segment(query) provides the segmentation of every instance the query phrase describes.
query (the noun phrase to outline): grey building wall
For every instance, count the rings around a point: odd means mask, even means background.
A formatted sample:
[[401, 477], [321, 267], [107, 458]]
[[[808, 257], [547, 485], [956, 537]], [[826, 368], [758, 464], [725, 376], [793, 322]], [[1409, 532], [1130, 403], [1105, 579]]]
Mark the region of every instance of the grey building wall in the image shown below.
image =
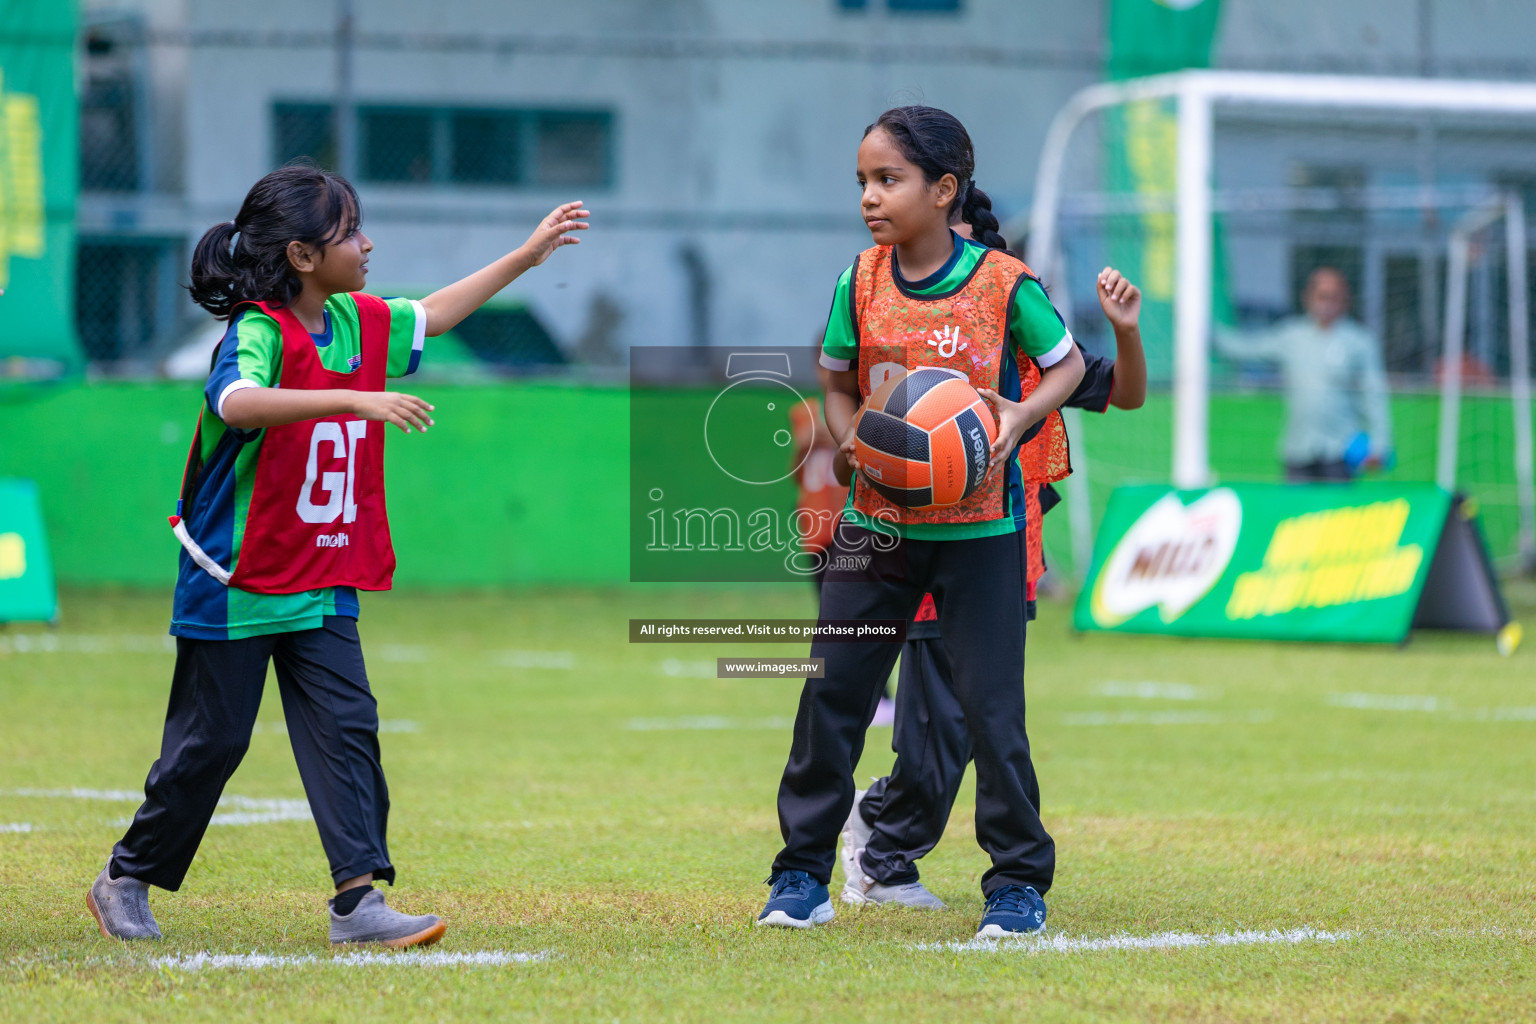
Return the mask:
[[[623, 315], [613, 338], [620, 346], [690, 342], [698, 327], [689, 313], [701, 266], [707, 278], [707, 341], [716, 345], [808, 342], [822, 325], [835, 276], [868, 241], [859, 219], [852, 163], [862, 128], [886, 105], [919, 101], [948, 108], [966, 123], [978, 145], [978, 182], [992, 193], [1004, 218], [1027, 210], [1041, 140], [1051, 116], [1071, 94], [1101, 77], [1107, 2], [1065, 4], [1048, 0], [964, 0], [953, 14], [894, 14], [877, 0], [854, 12], [835, 0], [571, 0], [557, 4], [517, 0], [356, 0], [358, 38], [354, 69], [356, 102], [607, 109], [614, 113], [615, 147], [611, 185], [580, 190], [359, 183], [375, 251], [371, 277], [377, 290], [423, 292], [470, 272], [521, 242], [538, 217], [567, 197], [587, 200], [596, 225], [582, 243], [511, 287], [567, 347], [586, 332], [602, 295]], [[335, 87], [332, 0], [85, 0], [90, 10], [138, 11], [148, 28], [157, 180], [146, 195], [86, 195], [81, 204], [83, 232], [152, 232], [193, 241], [212, 221], [232, 217], [248, 186], [274, 165], [273, 103], [330, 100]], [[1529, 78], [1536, 70], [1530, 5], [1513, 0], [1225, 0], [1214, 60], [1223, 67]], [[1284, 251], [1272, 245], [1254, 252], [1245, 284], [1263, 302], [1285, 300]], [[1242, 175], [1283, 179], [1291, 154], [1250, 142]]]

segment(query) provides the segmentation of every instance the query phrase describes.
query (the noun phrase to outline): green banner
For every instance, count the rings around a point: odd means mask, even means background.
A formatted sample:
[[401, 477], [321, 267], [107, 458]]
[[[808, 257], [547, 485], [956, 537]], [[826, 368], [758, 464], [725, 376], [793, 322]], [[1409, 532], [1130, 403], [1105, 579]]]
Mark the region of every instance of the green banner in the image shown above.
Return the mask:
[[[1107, 77], [1116, 80], [1208, 66], [1220, 11], [1220, 0], [1112, 0], [1108, 18]], [[1107, 225], [1109, 260], [1142, 288], [1143, 303], [1140, 321], [1150, 376], [1161, 381], [1171, 378], [1175, 257], [1175, 218], [1171, 212], [1147, 212], [1110, 218]], [[1175, 192], [1177, 165], [1177, 124], [1173, 100], [1146, 100], [1114, 108], [1106, 113], [1106, 188], [1112, 192], [1167, 197]]]
[[1352, 485], [1246, 484], [1179, 492], [1160, 485], [1119, 488], [1112, 495], [1095, 545], [1094, 560], [1075, 610], [1078, 629], [1201, 636], [1395, 643], [1406, 638], [1447, 521], [1452, 496], [1430, 484], [1361, 483]]
[[0, 477], [0, 623], [23, 621], [53, 621], [57, 616], [58, 606], [54, 576], [44, 529], [37, 488], [32, 481]]
[[[75, 3], [64, 0], [0, 0], [0, 291], [0, 376], [50, 376], [78, 365], [80, 358], [73, 325], [75, 210], [78, 176], [78, 109], [75, 90], [74, 50], [76, 23]], [[43, 363], [6, 362], [17, 357]]]

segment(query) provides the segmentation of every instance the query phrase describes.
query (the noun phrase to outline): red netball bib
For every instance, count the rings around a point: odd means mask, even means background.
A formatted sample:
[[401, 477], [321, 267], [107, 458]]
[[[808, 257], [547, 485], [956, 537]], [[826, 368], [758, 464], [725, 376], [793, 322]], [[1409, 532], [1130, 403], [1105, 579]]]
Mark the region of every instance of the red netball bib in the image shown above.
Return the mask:
[[[256, 593], [287, 594], [335, 586], [350, 586], [368, 590], [389, 590], [396, 562], [389, 533], [384, 490], [384, 423], [343, 414], [266, 428], [257, 464], [243, 538], [229, 585]], [[390, 312], [386, 302], [372, 295], [355, 293], [360, 327], [361, 364], [351, 373], [334, 372], [323, 367], [312, 338], [291, 310], [254, 303], [281, 326], [282, 364], [279, 386], [285, 389], [347, 389], [378, 392], [385, 389]]]

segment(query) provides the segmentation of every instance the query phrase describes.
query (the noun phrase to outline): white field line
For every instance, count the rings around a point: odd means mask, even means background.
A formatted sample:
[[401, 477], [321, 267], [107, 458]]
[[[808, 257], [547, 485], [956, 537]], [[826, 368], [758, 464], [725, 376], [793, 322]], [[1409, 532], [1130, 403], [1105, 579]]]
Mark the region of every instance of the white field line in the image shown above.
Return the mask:
[[385, 662], [398, 663], [425, 663], [431, 660], [431, 649], [421, 645], [385, 644], [379, 647], [379, 659]]
[[1098, 686], [1095, 691], [1099, 696], [1147, 699], [1160, 699], [1186, 701], [1193, 701], [1212, 697], [1216, 694], [1206, 694], [1196, 687], [1188, 684], [1147, 681], [1107, 681]]
[[[422, 731], [421, 724], [410, 720], [380, 720], [378, 729], [378, 733], [417, 733]], [[286, 736], [289, 732], [284, 722], [265, 723], [257, 722], [253, 729], [253, 735], [260, 735], [264, 734]]]
[[1273, 712], [1267, 709], [1258, 709], [1242, 713], [1227, 713], [1204, 711], [1106, 711], [1063, 714], [1061, 721], [1065, 726], [1153, 725], [1202, 725], [1253, 724], [1266, 722], [1273, 718]]
[[576, 658], [574, 651], [503, 650], [491, 652], [490, 657], [499, 667], [525, 669], [570, 670], [575, 668]]
[[1425, 695], [1403, 695], [1349, 692], [1327, 694], [1326, 701], [1329, 706], [1366, 710], [1445, 714], [1458, 721], [1472, 721], [1521, 722], [1536, 721], [1536, 706], [1488, 707], [1458, 709], [1452, 699]]
[[32, 824], [24, 822], [17, 823], [0, 823], [0, 834], [9, 833], [29, 833], [35, 830]]
[[1014, 939], [973, 939], [965, 942], [925, 943], [913, 946], [916, 950], [950, 952], [992, 952], [1036, 954], [1165, 949], [1270, 944], [1297, 944], [1309, 942], [1338, 942], [1357, 938], [1353, 932], [1330, 932], [1304, 927], [1290, 930], [1246, 931], [1205, 935], [1179, 932], [1167, 932], [1144, 936], [1122, 934], [1101, 938], [1074, 938], [1066, 935], [1024, 936]]
[[694, 678], [716, 678], [718, 674], [718, 665], [716, 661], [693, 660], [683, 660], [675, 658], [667, 658], [656, 666], [656, 672], [669, 677]]
[[[210, 824], [238, 826], [290, 821], [310, 821], [312, 817], [307, 801], [300, 799], [254, 798], [236, 795], [224, 795], [218, 802], [218, 807], [231, 809], [213, 814]], [[142, 791], [88, 789], [84, 788], [52, 789], [23, 789], [0, 790], [0, 796], [26, 797], [140, 803], [145, 798]], [[118, 825], [128, 825], [128, 819], [119, 819], [112, 823]]]
[[74, 787], [53, 789], [24, 788], [0, 790], [0, 796], [60, 799], [74, 799], [119, 802], [142, 802], [144, 795], [142, 791], [120, 790], [104, 790]]
[[353, 952], [327, 956], [310, 955], [224, 954], [202, 953], [154, 958], [148, 962], [152, 967], [186, 971], [215, 970], [256, 970], [301, 967], [356, 967], [379, 966], [402, 967], [501, 966], [547, 960], [553, 955], [550, 951], [524, 952], [482, 951], [462, 953], [438, 952]]
[[16, 634], [0, 638], [0, 654], [174, 654], [176, 650], [175, 638], [169, 635], [109, 635], [105, 636], [61, 633], [41, 633], [37, 634]]
[[690, 730], [721, 731], [744, 730], [783, 730], [793, 728], [793, 718], [780, 716], [751, 719], [720, 716], [695, 716], [672, 718], [631, 718], [625, 724], [625, 729], [633, 731], [667, 731]]
[[232, 806], [237, 810], [216, 812], [210, 820], [210, 825], [241, 826], [293, 821], [312, 821], [312, 814], [306, 800], [286, 799], [259, 799], [235, 796], [227, 796], [220, 799], [219, 806]]
[[1479, 721], [1536, 721], [1536, 707], [1505, 707], [1483, 708], [1468, 711], [1455, 716], [1461, 719]]
[[1357, 709], [1431, 713], [1450, 710], [1450, 702], [1441, 698], [1425, 695], [1401, 695], [1353, 692], [1327, 694], [1326, 703], [1331, 706]]

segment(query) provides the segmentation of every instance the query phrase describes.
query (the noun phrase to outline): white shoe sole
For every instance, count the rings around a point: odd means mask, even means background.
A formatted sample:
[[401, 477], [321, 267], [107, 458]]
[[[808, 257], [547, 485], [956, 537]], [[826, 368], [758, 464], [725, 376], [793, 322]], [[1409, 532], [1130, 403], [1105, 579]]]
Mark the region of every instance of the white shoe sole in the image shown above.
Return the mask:
[[976, 934], [975, 939], [989, 939], [1022, 938], [1044, 934], [1045, 930], [1044, 926], [1030, 931], [1023, 932], [1009, 931], [996, 924], [983, 926]]
[[830, 900], [812, 910], [808, 920], [795, 919], [782, 911], [774, 911], [756, 920], [755, 924], [759, 926], [805, 929], [829, 922], [835, 917], [835, 912]]

